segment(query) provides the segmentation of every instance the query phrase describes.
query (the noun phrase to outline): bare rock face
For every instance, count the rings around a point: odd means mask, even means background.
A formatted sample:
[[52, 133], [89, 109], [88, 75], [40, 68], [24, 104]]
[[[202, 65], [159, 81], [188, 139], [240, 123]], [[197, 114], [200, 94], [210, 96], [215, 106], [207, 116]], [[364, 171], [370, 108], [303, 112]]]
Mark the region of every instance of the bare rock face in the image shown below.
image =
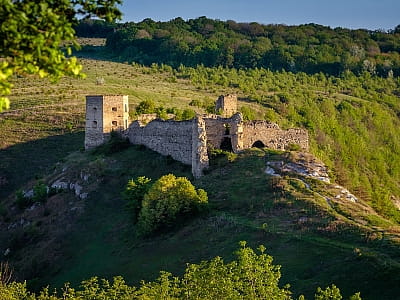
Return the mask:
[[[309, 153], [304, 153], [300, 152], [293, 155], [293, 157], [289, 160], [275, 160], [266, 162], [266, 166], [265, 173], [271, 176], [280, 176], [288, 174], [293, 174], [301, 176], [306, 178], [310, 178], [318, 180], [323, 182], [327, 184], [331, 183], [328, 173], [328, 169], [324, 163], [318, 160]], [[334, 189], [336, 194], [334, 198], [338, 199], [342, 199], [353, 202], [358, 202], [358, 198], [355, 196], [345, 188], [339, 185], [330, 185]], [[307, 188], [310, 186], [302, 180], [298, 179], [304, 182]], [[324, 197], [328, 201], [331, 199]]]
[[330, 184], [330, 180], [327, 167], [321, 162], [316, 159], [309, 154], [303, 153], [298, 153], [295, 161], [267, 161], [267, 168], [265, 172], [270, 175], [276, 175], [288, 173], [294, 173], [306, 177], [310, 177]]

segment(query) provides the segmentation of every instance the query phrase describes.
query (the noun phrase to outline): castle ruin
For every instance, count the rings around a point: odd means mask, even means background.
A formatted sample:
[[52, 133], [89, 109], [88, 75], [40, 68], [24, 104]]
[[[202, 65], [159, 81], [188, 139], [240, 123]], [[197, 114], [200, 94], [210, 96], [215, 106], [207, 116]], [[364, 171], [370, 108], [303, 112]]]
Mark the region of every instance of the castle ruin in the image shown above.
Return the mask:
[[237, 112], [237, 99], [235, 95], [220, 96], [216, 103], [216, 109], [222, 115], [197, 115], [194, 119], [185, 121], [165, 120], [151, 118], [148, 123], [137, 120], [131, 123], [128, 120], [128, 96], [86, 96], [86, 116], [85, 149], [89, 149], [104, 143], [112, 130], [117, 130], [127, 137], [132, 144], [143, 145], [163, 155], [169, 155], [176, 160], [192, 166], [192, 172], [195, 177], [200, 177], [203, 171], [209, 164], [208, 150], [214, 148], [236, 152], [253, 147], [265, 147], [275, 149], [285, 150], [292, 144], [299, 145], [302, 150], [308, 150], [309, 145], [307, 130], [298, 128], [293, 128], [286, 130], [281, 130], [277, 124], [266, 121], [244, 121], [242, 115]]

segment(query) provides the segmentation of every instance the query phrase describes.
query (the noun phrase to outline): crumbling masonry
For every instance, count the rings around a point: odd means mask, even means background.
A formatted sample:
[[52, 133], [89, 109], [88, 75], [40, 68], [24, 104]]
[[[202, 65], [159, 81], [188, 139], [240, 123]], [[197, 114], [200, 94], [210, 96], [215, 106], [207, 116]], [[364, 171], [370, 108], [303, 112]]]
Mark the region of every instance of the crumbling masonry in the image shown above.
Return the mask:
[[197, 115], [194, 119], [186, 121], [162, 120], [154, 116], [145, 118], [148, 123], [137, 120], [129, 124], [128, 119], [128, 96], [86, 96], [86, 116], [85, 149], [93, 148], [103, 143], [112, 130], [119, 131], [129, 138], [129, 141], [133, 144], [143, 145], [163, 155], [169, 155], [176, 160], [192, 166], [192, 172], [195, 177], [200, 177], [204, 169], [208, 167], [209, 159], [207, 150], [213, 148], [228, 150], [236, 152], [253, 147], [264, 147], [285, 150], [292, 144], [299, 145], [302, 150], [309, 150], [308, 134], [305, 129], [296, 128], [281, 130], [277, 124], [266, 121], [244, 121], [241, 114], [237, 112], [237, 99], [235, 95], [220, 96], [216, 103], [216, 110], [222, 115]]

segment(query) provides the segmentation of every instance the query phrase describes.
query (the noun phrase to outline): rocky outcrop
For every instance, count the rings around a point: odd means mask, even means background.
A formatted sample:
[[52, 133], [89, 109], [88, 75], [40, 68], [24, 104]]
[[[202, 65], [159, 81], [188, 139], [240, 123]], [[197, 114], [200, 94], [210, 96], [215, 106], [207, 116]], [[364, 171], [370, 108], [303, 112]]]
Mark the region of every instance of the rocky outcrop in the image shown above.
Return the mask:
[[[278, 177], [293, 174], [297, 176], [318, 180], [327, 184], [331, 183], [328, 173], [328, 169], [325, 164], [318, 160], [310, 154], [301, 152], [295, 154], [294, 158], [287, 160], [288, 159], [266, 161], [266, 166], [265, 173], [269, 175]], [[351, 193], [345, 188], [339, 185], [332, 185], [331, 189], [335, 191], [334, 199], [344, 199], [353, 202], [357, 202], [358, 198]], [[331, 198], [320, 195], [329, 202]], [[298, 179], [304, 182], [305, 186], [310, 189], [309, 185], [301, 179]]]

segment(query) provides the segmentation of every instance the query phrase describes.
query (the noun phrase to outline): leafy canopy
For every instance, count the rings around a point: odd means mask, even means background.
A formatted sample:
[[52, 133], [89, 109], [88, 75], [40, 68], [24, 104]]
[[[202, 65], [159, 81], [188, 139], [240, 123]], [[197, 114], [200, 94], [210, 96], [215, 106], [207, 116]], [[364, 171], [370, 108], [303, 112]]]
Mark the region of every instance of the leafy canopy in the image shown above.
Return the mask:
[[[273, 257], [265, 253], [265, 247], [260, 246], [258, 253], [246, 246], [246, 242], [241, 242], [241, 246], [236, 253], [236, 259], [229, 263], [225, 263], [222, 258], [217, 257], [209, 261], [203, 261], [198, 264], [188, 264], [184, 274], [181, 278], [172, 276], [169, 272], [161, 272], [159, 278], [152, 282], [142, 282], [139, 288], [128, 286], [121, 277], [115, 277], [112, 283], [106, 280], [100, 280], [96, 277], [83, 281], [80, 289], [76, 290], [66, 284], [62, 290], [62, 295], [50, 294], [48, 288], [43, 289], [38, 296], [27, 291], [25, 283], [0, 283], [0, 299], [18, 300], [22, 299], [39, 300], [51, 300], [68, 299], [72, 300], [109, 299], [129, 300], [134, 299], [204, 299], [232, 299], [236, 300], [271, 299], [281, 300], [292, 299], [288, 284], [280, 288], [279, 281], [281, 276], [280, 265], [273, 265]], [[324, 289], [318, 288], [314, 300], [339, 300], [343, 299], [339, 289], [333, 285]], [[352, 300], [362, 300], [358, 292], [348, 299]], [[298, 299], [306, 299], [301, 295]]]
[[179, 216], [193, 213], [201, 209], [208, 201], [207, 193], [201, 189], [196, 189], [186, 177], [176, 177], [172, 174], [163, 176], [155, 182], [144, 196], [141, 209], [139, 214], [138, 225], [143, 234], [148, 234], [165, 227], [171, 226]]
[[[116, 5], [121, 4], [123, 0], [37, 0], [33, 1], [25, 0], [0, 0], [0, 17], [1, 21], [0, 29], [0, 111], [9, 108], [9, 101], [5, 96], [11, 93], [12, 84], [10, 80], [13, 75], [31, 75], [35, 74], [41, 77], [51, 77], [54, 81], [65, 75], [78, 77], [83, 67], [77, 62], [76, 57], [69, 57], [72, 53], [72, 46], [77, 47], [73, 25], [77, 23], [77, 16], [89, 17], [93, 15], [108, 21], [120, 18], [121, 14]], [[60, 47], [62, 43], [66, 45], [64, 50]]]

